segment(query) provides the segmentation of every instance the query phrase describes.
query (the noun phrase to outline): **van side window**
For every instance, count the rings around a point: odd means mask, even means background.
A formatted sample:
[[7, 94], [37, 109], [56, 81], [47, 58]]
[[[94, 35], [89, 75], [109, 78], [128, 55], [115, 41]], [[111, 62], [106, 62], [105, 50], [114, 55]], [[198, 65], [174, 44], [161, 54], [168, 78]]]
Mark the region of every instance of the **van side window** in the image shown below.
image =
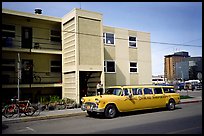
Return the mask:
[[167, 93], [175, 93], [175, 90], [172, 88], [163, 88], [164, 92]]
[[161, 88], [154, 88], [154, 94], [163, 94], [163, 93]]
[[152, 89], [153, 88], [144, 88], [144, 94], [153, 94]]
[[123, 91], [123, 96], [125, 96], [129, 95], [128, 89], [126, 87]]
[[142, 95], [142, 89], [140, 88], [132, 88], [133, 95]]

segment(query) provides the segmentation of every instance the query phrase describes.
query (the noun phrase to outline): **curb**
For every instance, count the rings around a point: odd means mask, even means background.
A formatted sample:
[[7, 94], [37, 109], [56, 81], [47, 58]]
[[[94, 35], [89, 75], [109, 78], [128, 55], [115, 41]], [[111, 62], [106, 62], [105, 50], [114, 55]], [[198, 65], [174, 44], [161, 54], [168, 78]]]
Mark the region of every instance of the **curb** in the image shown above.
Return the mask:
[[178, 104], [180, 104], [193, 103], [202, 102], [202, 100], [196, 100], [192, 101], [181, 102]]
[[7, 120], [1, 122], [3, 123], [7, 123], [5, 124], [12, 123], [17, 123], [22, 122], [35, 121], [40, 120], [53, 119], [66, 117], [70, 117], [77, 116], [86, 115], [86, 112], [79, 112], [77, 113], [64, 114], [54, 115], [40, 116], [33, 117], [21, 118], [13, 120]]

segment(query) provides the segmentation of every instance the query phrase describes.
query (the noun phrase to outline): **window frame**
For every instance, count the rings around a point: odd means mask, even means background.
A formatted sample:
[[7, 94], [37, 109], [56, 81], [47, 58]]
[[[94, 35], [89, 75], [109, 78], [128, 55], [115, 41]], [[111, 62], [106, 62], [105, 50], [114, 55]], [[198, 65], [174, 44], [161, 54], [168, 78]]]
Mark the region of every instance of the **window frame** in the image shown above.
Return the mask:
[[[50, 63], [50, 72], [52, 72], [58, 73], [62, 71], [62, 64], [58, 65], [52, 65], [52, 62], [58, 62], [62, 63], [62, 61], [58, 60], [51, 60]], [[53, 71], [52, 68], [59, 68], [61, 70], [58, 71], [53, 70], [55, 71]]]
[[[143, 88], [143, 91], [144, 95], [148, 95], [151, 94], [149, 95], [153, 94], [153, 89], [150, 87], [147, 87]], [[152, 93], [145, 93], [145, 89], [147, 89], [151, 90]]]
[[[2, 24], [2, 38], [10, 38], [14, 39], [15, 38], [16, 30], [16, 26], [14, 25], [6, 24]], [[15, 35], [13, 36], [3, 36], [3, 33], [9, 33]], [[11, 30], [11, 28], [12, 28], [12, 29]]]
[[[104, 73], [116, 73], [116, 62], [113, 60], [105, 60], [104, 63]], [[110, 72], [106, 70], [108, 69], [107, 63], [110, 62], [114, 62], [114, 72]]]
[[[156, 94], [164, 94], [162, 87], [157, 87], [153, 88], [153, 93]], [[161, 89], [161, 93], [155, 93], [155, 89], [159, 89], [157, 88]]]
[[[62, 41], [61, 36], [61, 32], [62, 31], [58, 30], [51, 29], [50, 32], [50, 42], [55, 43], [61, 43]], [[59, 35], [57, 34], [55, 34], [56, 31], [58, 33], [59, 31]], [[58, 39], [59, 37], [59, 41], [57, 40], [52, 40], [54, 39]]]
[[[135, 61], [130, 61], [129, 64], [129, 72], [132, 73], [138, 73], [138, 63]], [[131, 63], [136, 63], [136, 67], [131, 66]], [[136, 72], [132, 72], [131, 69], [136, 69]]]
[[[133, 88], [132, 87], [132, 91], [133, 95], [135, 95], [139, 96], [137, 95], [143, 95], [143, 88]], [[136, 89], [137, 89], [136, 92], [138, 93], [135, 94], [134, 91]], [[139, 91], [140, 89], [142, 94], [139, 94]]]
[[[137, 37], [135, 36], [131, 36], [131, 35], [127, 38], [129, 38], [128, 41], [130, 49], [131, 48], [137, 48]], [[131, 41], [130, 38], [130, 37], [134, 37], [135, 39], [135, 41]], [[130, 43], [135, 43], [135, 46], [131, 46]]]
[[[16, 70], [16, 60], [14, 59], [2, 59], [2, 71], [13, 72], [17, 71]], [[5, 62], [7, 63], [4, 63]]]
[[[104, 32], [103, 35], [103, 43], [106, 45], [115, 46], [115, 34], [111, 32]], [[107, 39], [107, 34], [113, 34], [113, 43], [109, 43], [105, 42], [107, 41], [106, 37]]]

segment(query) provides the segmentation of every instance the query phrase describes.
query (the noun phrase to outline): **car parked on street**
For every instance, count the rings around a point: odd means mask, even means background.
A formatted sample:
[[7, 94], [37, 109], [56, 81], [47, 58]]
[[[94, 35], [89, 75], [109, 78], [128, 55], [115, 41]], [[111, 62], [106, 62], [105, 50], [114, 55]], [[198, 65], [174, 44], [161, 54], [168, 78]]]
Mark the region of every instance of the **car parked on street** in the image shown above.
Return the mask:
[[184, 90], [185, 83], [179, 83], [178, 86], [178, 90], [181, 90], [179, 91]]
[[179, 103], [180, 101], [180, 94], [175, 91], [173, 86], [167, 86], [147, 85], [140, 85], [136, 86], [114, 86], [107, 88], [107, 91], [102, 95], [92, 96], [82, 97], [81, 102], [82, 100], [82, 104], [81, 109], [88, 112], [86, 113], [90, 116], [94, 116], [98, 113], [102, 113], [107, 118], [112, 118], [116, 117], [119, 112], [126, 112], [140, 110], [150, 109], [157, 108], [161, 108], [165, 107], [170, 110], [174, 110], [175, 109], [175, 105]]

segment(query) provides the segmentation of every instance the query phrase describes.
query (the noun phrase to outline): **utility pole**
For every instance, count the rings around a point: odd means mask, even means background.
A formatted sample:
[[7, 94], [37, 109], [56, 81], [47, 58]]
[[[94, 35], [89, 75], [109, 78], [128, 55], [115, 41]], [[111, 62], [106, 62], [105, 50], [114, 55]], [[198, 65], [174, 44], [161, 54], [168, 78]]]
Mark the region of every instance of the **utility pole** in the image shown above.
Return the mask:
[[[21, 64], [20, 53], [18, 53], [18, 60], [17, 64], [18, 72], [18, 100], [20, 100], [20, 89], [19, 84], [20, 86], [21, 72]], [[18, 109], [18, 115], [20, 118], [20, 113]]]

